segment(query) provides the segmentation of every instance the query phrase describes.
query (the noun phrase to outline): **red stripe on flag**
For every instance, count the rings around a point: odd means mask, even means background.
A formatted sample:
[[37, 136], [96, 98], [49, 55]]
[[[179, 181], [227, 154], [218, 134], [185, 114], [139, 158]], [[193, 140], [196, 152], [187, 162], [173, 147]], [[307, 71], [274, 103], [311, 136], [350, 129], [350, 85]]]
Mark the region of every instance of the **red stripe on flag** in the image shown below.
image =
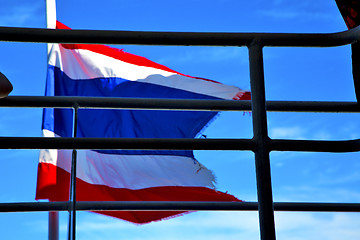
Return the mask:
[[[87, 50], [117, 59], [135, 65], [154, 68], [170, 72], [184, 76], [203, 80], [212, 82], [222, 84], [222, 83], [212, 80], [204, 78], [199, 77], [195, 77], [178, 72], [169, 68], [165, 66], [152, 61], [144, 57], [125, 52], [122, 50], [104, 45], [94, 44], [61, 44], [64, 48], [69, 49], [82, 49]], [[58, 29], [65, 29], [70, 30], [72, 29], [65, 25], [58, 21], [57, 20], [56, 27]]]
[[[77, 201], [166, 201], [201, 201], [242, 202], [234, 196], [205, 187], [192, 187], [170, 186], [148, 188], [136, 190], [132, 190], [123, 188], [112, 188], [107, 186], [90, 184], [77, 178]], [[38, 170], [38, 181], [36, 199], [48, 199], [51, 201], [68, 201], [69, 197], [69, 188], [70, 174], [64, 170], [48, 163], [39, 163]], [[123, 219], [134, 223], [141, 224], [176, 216], [187, 211], [95, 211], [98, 213]]]
[[[128, 63], [140, 66], [150, 67], [160, 69], [162, 70], [179, 74], [181, 74], [163, 65], [154, 62], [144, 57], [125, 52], [122, 50], [104, 45], [94, 44], [61, 44], [64, 48], [69, 49], [82, 49], [87, 50], [108, 56]], [[70, 28], [58, 21], [57, 20], [56, 28], [59, 29], [66, 29], [70, 30], [72, 28]]]

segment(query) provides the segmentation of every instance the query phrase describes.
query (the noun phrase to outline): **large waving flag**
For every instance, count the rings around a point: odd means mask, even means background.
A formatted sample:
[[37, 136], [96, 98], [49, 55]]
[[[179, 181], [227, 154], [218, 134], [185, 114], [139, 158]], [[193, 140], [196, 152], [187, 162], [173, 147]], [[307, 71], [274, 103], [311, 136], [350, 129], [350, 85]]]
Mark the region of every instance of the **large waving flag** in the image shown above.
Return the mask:
[[[204, 79], [187, 76], [142, 57], [130, 54], [121, 50], [102, 45], [68, 44], [54, 44], [50, 50], [46, 91], [47, 96], [127, 97], [148, 98], [207, 99], [225, 99], [246, 100], [250, 99], [250, 93], [235, 87]], [[213, 173], [195, 159], [192, 151], [151, 151], [109, 150], [103, 151], [85, 150], [78, 151], [77, 164], [77, 192], [76, 196], [78, 201], [241, 201], [231, 195], [215, 190], [215, 179]], [[217, 113], [212, 112], [125, 110], [97, 110], [79, 109], [77, 137], [143, 138], [194, 138]], [[52, 201], [67, 201], [69, 197], [71, 150], [42, 150], [40, 153], [36, 199], [48, 199]], [[44, 109], [43, 120], [43, 135], [47, 137], [72, 137], [72, 111], [68, 109]], [[146, 223], [181, 214], [180, 211], [105, 211], [100, 213], [116, 217], [136, 223]], [[68, 29], [65, 25], [57, 22], [57, 28]]]

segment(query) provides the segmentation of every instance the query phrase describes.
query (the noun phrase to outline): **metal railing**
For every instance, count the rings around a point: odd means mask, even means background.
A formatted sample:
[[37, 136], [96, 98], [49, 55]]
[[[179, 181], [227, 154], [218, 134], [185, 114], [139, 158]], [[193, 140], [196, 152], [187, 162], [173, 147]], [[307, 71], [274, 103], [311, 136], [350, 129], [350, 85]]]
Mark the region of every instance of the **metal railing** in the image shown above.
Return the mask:
[[[276, 239], [274, 219], [274, 211], [327, 211], [360, 212], [360, 203], [299, 203], [273, 202], [269, 153], [273, 151], [347, 152], [360, 151], [360, 139], [344, 141], [286, 140], [270, 139], [268, 135], [267, 122], [267, 111], [324, 112], [360, 112], [360, 105], [356, 102], [312, 102], [266, 101], [265, 96], [263, 58], [263, 47], [332, 47], [355, 43], [360, 40], [360, 26], [349, 31], [327, 34], [293, 34], [271, 33], [194, 33], [172, 32], [140, 32], [77, 30], [64, 30], [0, 27], [0, 41], [54, 43], [90, 43], [113, 44], [166, 45], [193, 46], [230, 46], [247, 47], [249, 51], [250, 77], [252, 97], [252, 101], [148, 99], [144, 101], [140, 99], [66, 97], [10, 97], [0, 100], [0, 107], [74, 108], [76, 112], [78, 108], [156, 109], [177, 110], [220, 111], [252, 111], [253, 127], [253, 139], [123, 139], [73, 138], [0, 137], [0, 149], [119, 149], [149, 149], [172, 150], [245, 150], [254, 152], [255, 156], [258, 202], [76, 202], [74, 197], [67, 202], [56, 202], [0, 203], [0, 212], [63, 211], [67, 211], [75, 216], [76, 211], [89, 210], [221, 210], [237, 211], [246, 210], [255, 210], [259, 211], [260, 235], [262, 240], [269, 240]], [[72, 233], [68, 238], [75, 239], [75, 223], [69, 226]]]

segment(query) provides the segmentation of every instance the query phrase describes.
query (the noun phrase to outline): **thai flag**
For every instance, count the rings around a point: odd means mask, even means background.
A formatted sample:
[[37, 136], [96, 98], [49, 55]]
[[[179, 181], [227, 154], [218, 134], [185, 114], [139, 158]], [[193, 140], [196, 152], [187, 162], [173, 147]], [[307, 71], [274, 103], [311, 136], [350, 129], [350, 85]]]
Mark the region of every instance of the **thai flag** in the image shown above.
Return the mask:
[[[50, 52], [46, 88], [46, 96], [126, 97], [149, 98], [204, 99], [249, 99], [251, 94], [236, 87], [224, 85], [213, 81], [184, 75], [142, 57], [127, 53], [121, 50], [101, 45], [67, 44], [54, 44]], [[192, 151], [153, 151], [109, 150], [104, 151], [84, 150], [78, 151], [77, 164], [77, 201], [241, 201], [232, 196], [215, 190], [215, 179], [213, 173], [195, 159]], [[142, 138], [194, 138], [216, 114], [215, 112], [126, 110], [109, 110], [79, 109], [77, 137]], [[41, 150], [38, 168], [38, 177], [36, 199], [48, 199], [52, 201], [67, 201], [69, 197], [71, 150]], [[45, 137], [72, 137], [72, 109], [44, 109], [42, 130]], [[146, 223], [181, 214], [179, 211], [105, 211], [100, 213], [116, 217], [136, 223]], [[57, 28], [68, 29], [68, 28], [57, 21]]]

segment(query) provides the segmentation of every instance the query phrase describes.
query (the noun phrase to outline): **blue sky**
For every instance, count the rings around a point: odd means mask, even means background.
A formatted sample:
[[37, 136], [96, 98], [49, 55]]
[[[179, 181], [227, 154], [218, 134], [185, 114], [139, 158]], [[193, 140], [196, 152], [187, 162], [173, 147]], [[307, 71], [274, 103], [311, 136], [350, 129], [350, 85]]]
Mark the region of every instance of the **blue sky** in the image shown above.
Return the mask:
[[[333, 0], [304, 1], [280, 0], [255, 0], [251, 1], [219, 0], [208, 1], [200, 0], [167, 1], [111, 0], [95, 1], [89, 0], [57, 0], [57, 19], [72, 28], [86, 29], [161, 31], [257, 32], [320, 33], [344, 31], [346, 27]], [[351, 72], [350, 46], [333, 48], [264, 48], [266, 90], [266, 100], [355, 101]], [[344, 153], [338, 154], [318, 153], [272, 152], [271, 160], [274, 201], [329, 202], [360, 202], [360, 168], [359, 153]], [[257, 212], [197, 212], [166, 221], [139, 226], [97, 214], [84, 212], [78, 214], [77, 239], [218, 239], [259, 239]], [[124, 46], [118, 46], [126, 51], [143, 56], [186, 74], [212, 79], [250, 90], [247, 48]], [[280, 113], [268, 113], [269, 134], [271, 138], [300, 139], [317, 139], [342, 140], [360, 138], [360, 123], [358, 114]], [[289, 240], [308, 239], [358, 239], [360, 235], [360, 213], [320, 213], [282, 212], [276, 214], [277, 238]], [[10, 95], [44, 95], [46, 69], [46, 45], [37, 43], [18, 43], [0, 42], [0, 70], [13, 82], [14, 90]], [[219, 190], [226, 191], [246, 201], [256, 201], [256, 189], [254, 159], [252, 152], [220, 151], [196, 151], [197, 159], [215, 172]], [[0, 171], [0, 202], [34, 201], [38, 155], [37, 150], [0, 150], [0, 160], [2, 164]], [[0, 213], [0, 238], [5, 239], [47, 239], [47, 213]], [[45, 0], [17, 0], [2, 2], [0, 10], [0, 26], [45, 28]], [[0, 136], [40, 136], [42, 109], [16, 109], [1, 108]], [[224, 112], [203, 132], [210, 138], [252, 138], [251, 115], [241, 113]], [[67, 231], [67, 213], [60, 213], [60, 239], [65, 239]]]

